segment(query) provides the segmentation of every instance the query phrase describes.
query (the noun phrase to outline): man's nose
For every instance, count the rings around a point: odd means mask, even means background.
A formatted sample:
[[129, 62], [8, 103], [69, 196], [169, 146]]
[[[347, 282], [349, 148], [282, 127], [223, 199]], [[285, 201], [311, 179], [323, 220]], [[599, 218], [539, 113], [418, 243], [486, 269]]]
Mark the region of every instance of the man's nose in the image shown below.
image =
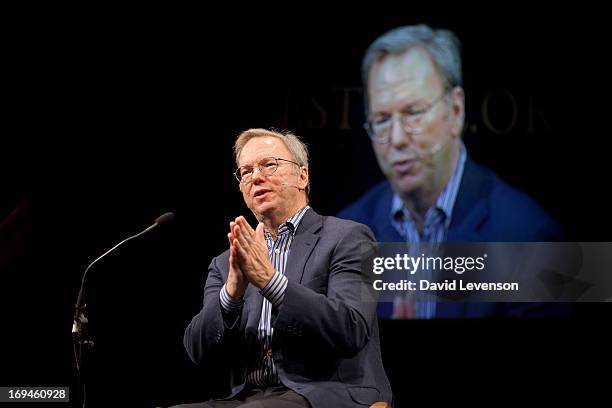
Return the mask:
[[401, 117], [398, 115], [394, 115], [392, 119], [391, 127], [390, 132], [390, 142], [396, 149], [400, 149], [410, 142], [412, 142], [412, 135], [405, 131], [403, 126]]
[[255, 185], [256, 184], [264, 180], [265, 178], [264, 174], [263, 173], [263, 168], [261, 167], [255, 167], [253, 170], [252, 177], [252, 181]]

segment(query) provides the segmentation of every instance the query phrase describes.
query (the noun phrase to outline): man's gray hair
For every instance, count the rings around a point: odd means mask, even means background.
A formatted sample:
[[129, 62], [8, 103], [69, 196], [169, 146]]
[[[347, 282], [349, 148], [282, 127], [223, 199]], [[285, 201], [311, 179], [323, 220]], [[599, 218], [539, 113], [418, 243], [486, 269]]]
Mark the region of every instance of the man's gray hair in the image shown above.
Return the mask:
[[[242, 150], [249, 140], [259, 137], [274, 137], [280, 139], [285, 145], [291, 154], [293, 160], [301, 166], [308, 168], [308, 150], [306, 144], [296, 135], [288, 131], [282, 132], [258, 128], [253, 128], [240, 133], [236, 139], [234, 146], [234, 153], [236, 164], [239, 167], [239, 160]], [[307, 197], [310, 190], [310, 185], [308, 184], [305, 189]]]
[[374, 64], [380, 61], [390, 54], [400, 54], [415, 46], [420, 46], [427, 52], [445, 84], [449, 89], [458, 86], [462, 86], [462, 72], [460, 52], [460, 42], [454, 33], [448, 30], [440, 29], [435, 30], [426, 25], [403, 26], [392, 29], [376, 39], [367, 49], [362, 61], [362, 76], [364, 87], [365, 109], [367, 114], [369, 110], [368, 89], [368, 82], [370, 70]]

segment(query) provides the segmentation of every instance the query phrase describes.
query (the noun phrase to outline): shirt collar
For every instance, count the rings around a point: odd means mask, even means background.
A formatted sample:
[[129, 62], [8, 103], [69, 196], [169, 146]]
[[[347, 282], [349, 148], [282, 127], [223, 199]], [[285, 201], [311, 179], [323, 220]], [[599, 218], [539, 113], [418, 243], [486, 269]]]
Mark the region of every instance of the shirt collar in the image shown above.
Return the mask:
[[[446, 229], [449, 227], [452, 217], [452, 212], [458, 193], [465, 165], [467, 155], [465, 147], [461, 142], [459, 157], [454, 172], [441, 193], [438, 197], [433, 207], [428, 210], [428, 214], [434, 209], [443, 215]], [[392, 200], [391, 211], [391, 217], [392, 221], [412, 220], [410, 213], [402, 200], [397, 193], [394, 193]]]
[[[294, 234], [298, 227], [306, 212], [310, 207], [307, 205], [301, 209], [292, 216], [284, 223], [280, 225], [278, 229], [277, 236], [279, 236], [289, 232]], [[266, 230], [264, 230], [264, 234], [266, 238], [272, 238], [271, 234]]]

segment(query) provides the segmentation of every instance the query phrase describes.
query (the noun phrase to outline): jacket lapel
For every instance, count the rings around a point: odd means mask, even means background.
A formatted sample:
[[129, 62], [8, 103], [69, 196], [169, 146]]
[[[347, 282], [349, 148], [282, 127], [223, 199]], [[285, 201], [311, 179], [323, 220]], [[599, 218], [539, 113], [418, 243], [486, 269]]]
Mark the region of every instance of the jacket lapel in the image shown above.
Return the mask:
[[259, 295], [259, 290], [253, 285], [249, 285], [245, 294], [245, 303], [242, 309], [248, 313], [246, 325], [245, 330], [248, 334], [249, 331], [251, 335], [256, 336], [258, 324], [259, 324], [263, 302], [263, 296]]
[[486, 241], [479, 232], [480, 227], [488, 215], [488, 204], [491, 191], [491, 186], [480, 168], [468, 156], [465, 164], [465, 168], [456, 202], [453, 211], [452, 220], [447, 237], [447, 241], [452, 242], [473, 242]]
[[291, 247], [286, 267], [285, 274], [289, 281], [301, 283], [306, 263], [316, 244], [319, 238], [317, 233], [322, 227], [323, 221], [323, 217], [318, 214], [311, 209], [308, 209], [301, 221], [295, 234]]
[[405, 240], [394, 227], [391, 223], [391, 210], [392, 200], [394, 193], [389, 183], [387, 181], [385, 188], [377, 205], [375, 211], [373, 211], [373, 221], [370, 226], [375, 234], [377, 241], [382, 242], [402, 242]]

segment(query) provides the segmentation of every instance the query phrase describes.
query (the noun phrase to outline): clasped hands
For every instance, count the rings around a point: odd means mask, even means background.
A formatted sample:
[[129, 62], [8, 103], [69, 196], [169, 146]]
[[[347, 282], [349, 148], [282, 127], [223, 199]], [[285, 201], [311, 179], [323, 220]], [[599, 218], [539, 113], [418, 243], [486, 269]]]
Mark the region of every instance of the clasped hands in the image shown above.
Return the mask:
[[234, 221], [230, 222], [230, 232], [227, 234], [230, 245], [229, 268], [228, 278], [226, 284], [226, 289], [230, 297], [234, 299], [239, 299], [243, 297], [249, 283], [260, 289], [264, 288], [272, 278], [275, 272], [270, 260], [264, 234], [264, 223], [259, 223], [255, 230], [251, 227], [243, 216], [239, 216]]

